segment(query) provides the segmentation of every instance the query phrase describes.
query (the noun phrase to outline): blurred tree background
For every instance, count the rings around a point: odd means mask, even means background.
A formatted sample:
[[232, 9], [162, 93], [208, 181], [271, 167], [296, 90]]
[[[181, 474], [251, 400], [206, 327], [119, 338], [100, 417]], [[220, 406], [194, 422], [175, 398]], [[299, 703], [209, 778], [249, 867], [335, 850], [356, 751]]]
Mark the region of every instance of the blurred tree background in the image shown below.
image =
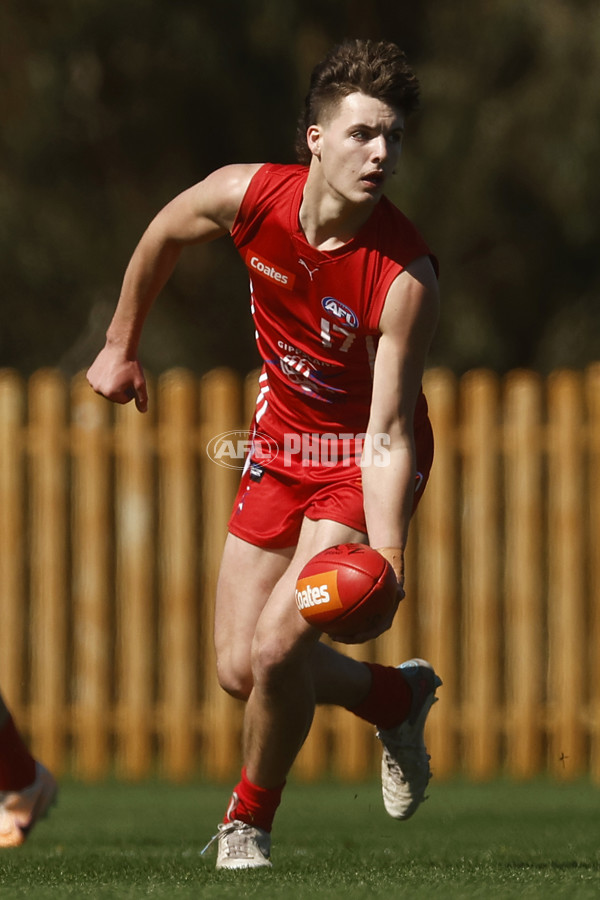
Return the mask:
[[[369, 0], [9, 0], [3, 0], [0, 10], [0, 245], [2, 300], [0, 307], [0, 364], [28, 373], [41, 366], [59, 365], [68, 375], [88, 365], [101, 345], [128, 258], [148, 221], [171, 197], [222, 164], [240, 161], [293, 161], [294, 132], [311, 69], [330, 45], [347, 36], [395, 39], [405, 49], [422, 82], [422, 109], [410, 122], [403, 163], [390, 195], [419, 227], [441, 259], [443, 315], [430, 360], [461, 372], [478, 365], [502, 372], [520, 365], [547, 371], [563, 364], [579, 368], [600, 356], [600, 267], [597, 224], [600, 201], [600, 4], [595, 0], [420, 0]], [[142, 349], [142, 361], [154, 374], [177, 364], [200, 372], [224, 363], [244, 372], [256, 366], [245, 271], [230, 242], [188, 250], [149, 319]]]

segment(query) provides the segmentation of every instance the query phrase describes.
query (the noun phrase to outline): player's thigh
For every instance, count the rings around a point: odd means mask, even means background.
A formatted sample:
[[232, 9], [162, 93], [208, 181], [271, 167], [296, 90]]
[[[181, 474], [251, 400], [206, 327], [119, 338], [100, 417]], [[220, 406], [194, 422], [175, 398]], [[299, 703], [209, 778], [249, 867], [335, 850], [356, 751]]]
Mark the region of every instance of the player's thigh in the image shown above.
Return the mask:
[[289, 563], [274, 587], [260, 615], [256, 628], [253, 645], [252, 662], [254, 672], [275, 669], [279, 666], [302, 660], [310, 655], [315, 643], [320, 639], [320, 633], [306, 622], [297, 610], [294, 593], [296, 582], [303, 567], [315, 554], [338, 543], [367, 541], [365, 534], [344, 524], [327, 519], [315, 520], [304, 518], [297, 546]]
[[366, 543], [368, 538], [365, 533], [350, 526], [327, 518], [315, 519], [305, 517], [303, 521], [298, 542], [291, 561], [292, 566], [296, 565], [299, 571], [308, 560], [317, 553], [337, 544], [349, 542]]
[[251, 648], [258, 620], [275, 586], [287, 568], [293, 553], [293, 548], [273, 550], [259, 547], [228, 533], [223, 553], [216, 591], [214, 636], [217, 659], [217, 667], [220, 683], [229, 693], [242, 698], [247, 697], [252, 685], [251, 666]]

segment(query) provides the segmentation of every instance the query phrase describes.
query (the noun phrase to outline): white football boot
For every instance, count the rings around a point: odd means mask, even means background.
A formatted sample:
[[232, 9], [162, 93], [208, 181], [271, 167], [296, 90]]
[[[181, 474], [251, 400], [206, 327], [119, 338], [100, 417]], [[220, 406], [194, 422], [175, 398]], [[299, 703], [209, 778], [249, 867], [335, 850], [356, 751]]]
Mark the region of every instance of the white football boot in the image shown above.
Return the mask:
[[0, 791], [0, 848], [16, 847], [22, 845], [36, 822], [47, 814], [50, 804], [55, 801], [57, 786], [55, 779], [44, 766], [36, 761], [36, 777], [34, 782], [28, 787], [18, 791]]
[[382, 771], [382, 792], [385, 809], [392, 818], [403, 820], [410, 818], [425, 799], [425, 791], [431, 776], [429, 759], [424, 740], [424, 727], [427, 716], [436, 699], [435, 692], [442, 682], [429, 663], [421, 659], [412, 659], [399, 666], [413, 693], [411, 709], [407, 719], [399, 725], [389, 730], [378, 729], [377, 736], [383, 744]]
[[218, 851], [216, 865], [216, 869], [243, 869], [265, 867], [271, 867], [270, 854], [271, 837], [269, 833], [260, 828], [249, 825], [239, 820], [219, 824], [217, 833], [202, 851], [203, 855], [215, 841], [218, 841]]

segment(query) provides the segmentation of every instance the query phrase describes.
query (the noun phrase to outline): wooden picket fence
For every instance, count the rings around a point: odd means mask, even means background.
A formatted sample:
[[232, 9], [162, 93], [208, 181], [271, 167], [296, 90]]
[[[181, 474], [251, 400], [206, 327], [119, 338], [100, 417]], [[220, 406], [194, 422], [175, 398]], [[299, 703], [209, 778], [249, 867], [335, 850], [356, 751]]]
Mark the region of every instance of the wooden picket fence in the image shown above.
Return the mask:
[[[81, 375], [69, 383], [55, 370], [40, 370], [26, 382], [11, 369], [0, 372], [0, 687], [37, 755], [58, 772], [68, 771], [83, 778], [148, 776], [231, 778], [238, 768], [242, 706], [217, 688], [212, 641], [213, 596], [228, 516], [239, 472], [214, 464], [205, 451], [210, 438], [248, 423], [256, 392], [255, 372], [243, 382], [230, 370], [215, 370], [200, 378], [175, 369], [151, 384], [151, 410], [145, 417], [95, 396]], [[515, 371], [503, 378], [481, 369], [458, 379], [444, 369], [428, 370], [425, 385], [436, 435], [436, 463], [426, 494], [413, 523], [407, 562], [407, 595], [392, 630], [375, 642], [348, 650], [357, 658], [394, 663], [415, 655], [429, 657], [445, 681], [427, 728], [435, 776], [485, 778], [504, 773], [524, 779], [546, 771], [561, 779], [587, 775], [600, 782], [600, 461], [600, 363], [583, 372], [557, 371], [545, 379], [529, 371]], [[346, 779], [372, 776], [380, 760], [372, 729], [342, 709], [321, 708], [294, 770], [299, 778], [314, 779], [330, 773]]]

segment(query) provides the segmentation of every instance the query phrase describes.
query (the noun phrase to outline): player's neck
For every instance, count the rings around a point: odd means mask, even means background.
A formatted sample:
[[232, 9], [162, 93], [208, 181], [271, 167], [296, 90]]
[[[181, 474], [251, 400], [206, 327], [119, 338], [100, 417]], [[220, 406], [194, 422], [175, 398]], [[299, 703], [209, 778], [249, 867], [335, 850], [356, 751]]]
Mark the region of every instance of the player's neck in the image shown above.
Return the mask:
[[300, 225], [309, 244], [318, 250], [327, 251], [335, 250], [352, 240], [373, 212], [373, 205], [369, 203], [358, 205], [349, 201], [342, 196], [326, 189], [318, 178], [313, 177], [309, 174], [299, 212]]

